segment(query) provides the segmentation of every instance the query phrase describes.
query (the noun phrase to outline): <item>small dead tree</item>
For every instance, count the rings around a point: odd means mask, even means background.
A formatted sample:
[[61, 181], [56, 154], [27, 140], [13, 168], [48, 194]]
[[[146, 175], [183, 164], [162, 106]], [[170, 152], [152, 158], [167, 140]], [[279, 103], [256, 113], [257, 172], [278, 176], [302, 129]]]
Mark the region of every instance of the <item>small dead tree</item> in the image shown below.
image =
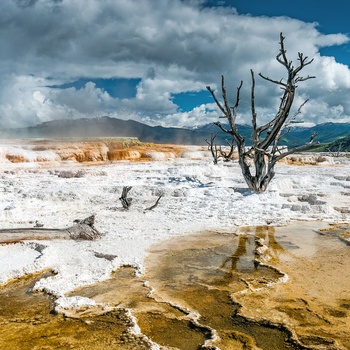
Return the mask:
[[224, 80], [224, 76], [222, 76], [222, 82], [221, 86], [223, 103], [219, 102], [213, 90], [208, 85], [207, 87], [223, 115], [221, 118], [226, 118], [230, 127], [227, 128], [219, 122], [214, 123], [224, 132], [231, 135], [237, 146], [239, 162], [244, 178], [250, 189], [259, 192], [264, 192], [275, 174], [274, 167], [279, 160], [288, 155], [309, 148], [313, 140], [313, 136], [308, 144], [288, 150], [282, 148], [278, 145], [280, 141], [290, 130], [290, 124], [294, 122], [297, 115], [301, 113], [301, 109], [307, 100], [299, 107], [295, 114], [290, 116], [290, 111], [293, 104], [298, 83], [315, 77], [311, 76], [303, 77], [299, 76], [300, 71], [306, 66], [312, 63], [313, 59], [309, 60], [307, 56], [304, 57], [303, 53], [298, 53], [298, 66], [294, 67], [291, 61], [288, 61], [284, 44], [284, 38], [281, 32], [280, 37], [280, 49], [276, 59], [287, 71], [287, 80], [274, 80], [259, 73], [259, 76], [265, 80], [280, 86], [283, 91], [280, 104], [277, 112], [273, 119], [264, 125], [257, 126], [257, 114], [255, 108], [255, 79], [253, 70], [251, 70], [251, 77], [252, 81], [251, 92], [251, 103], [252, 125], [253, 129], [252, 136], [252, 145], [247, 148], [244, 137], [239, 132], [236, 125], [237, 110], [240, 102], [240, 93], [243, 82], [237, 87], [236, 102], [232, 108], [228, 102]]
[[345, 142], [343, 141], [341, 142], [339, 142], [337, 149], [335, 145], [332, 150], [331, 147], [326, 148], [325, 150], [326, 152], [330, 152], [331, 156], [335, 157], [339, 157], [341, 153], [342, 151], [343, 153], [343, 148], [345, 144]]
[[211, 136], [210, 143], [206, 138], [205, 140], [208, 145], [208, 148], [211, 152], [213, 159], [213, 163], [216, 165], [218, 163], [219, 155], [219, 149], [218, 149], [216, 144], [214, 144], [214, 141], [217, 135], [218, 134], [211, 134]]
[[123, 188], [121, 197], [118, 199], [121, 201], [122, 205], [125, 210], [128, 210], [131, 205], [132, 199], [133, 198], [128, 197], [128, 192], [133, 188], [130, 186], [124, 186]]
[[227, 151], [223, 150], [221, 144], [219, 147], [215, 144], [214, 143], [215, 137], [216, 139], [217, 134], [211, 134], [211, 136], [210, 143], [206, 138], [205, 140], [208, 145], [208, 150], [210, 150], [213, 158], [213, 162], [215, 165], [217, 164], [219, 159], [223, 158], [224, 162], [229, 162], [232, 158], [235, 147], [234, 144], [234, 139], [232, 138], [231, 144], [227, 139], [226, 141], [229, 147], [230, 147], [229, 151]]

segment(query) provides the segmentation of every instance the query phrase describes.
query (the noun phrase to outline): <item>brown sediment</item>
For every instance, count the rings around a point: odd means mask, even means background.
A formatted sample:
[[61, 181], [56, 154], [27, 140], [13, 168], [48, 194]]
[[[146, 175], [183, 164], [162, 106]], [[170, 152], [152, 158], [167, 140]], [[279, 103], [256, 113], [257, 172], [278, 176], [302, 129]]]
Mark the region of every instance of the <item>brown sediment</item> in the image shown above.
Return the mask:
[[220, 234], [210, 232], [196, 236], [182, 238], [180, 242], [173, 241], [154, 247], [146, 263], [147, 270], [146, 275], [155, 290], [154, 295], [155, 299], [166, 300], [172, 304], [179, 305], [199, 315], [198, 323], [215, 330], [218, 339], [213, 338], [208, 344], [215, 346], [223, 350], [228, 349], [297, 349], [302, 348], [292, 341], [290, 332], [282, 325], [277, 325], [268, 322], [246, 318], [240, 315], [241, 305], [232, 298], [232, 293], [243, 293], [252, 289], [263, 289], [278, 281], [284, 275], [276, 269], [269, 266], [264, 266], [258, 263], [255, 252], [256, 245], [254, 235]]
[[[75, 139], [30, 140], [14, 140], [6, 142], [13, 145], [14, 149], [7, 150], [6, 159], [13, 163], [58, 161], [75, 161], [80, 163], [93, 162], [120, 161], [120, 160], [137, 161], [147, 161], [154, 160], [157, 154], [165, 159], [170, 158], [176, 158], [182, 153], [190, 151], [189, 147], [179, 145], [146, 143], [141, 142], [136, 138], [92, 138], [87, 140]], [[54, 152], [48, 156], [47, 151]], [[206, 149], [198, 146], [197, 149]]]
[[[130, 147], [127, 147], [111, 149], [108, 153], [108, 159], [111, 161], [125, 160], [136, 161], [148, 161], [157, 160], [157, 155], [162, 159], [167, 159], [176, 158], [183, 153], [190, 151], [186, 146], [167, 144], [139, 143], [141, 144]], [[199, 145], [197, 148], [200, 149]]]
[[[348, 232], [349, 225], [328, 226], [313, 222], [302, 222], [285, 227], [276, 228], [268, 226], [242, 228], [234, 233], [205, 232], [195, 235], [180, 237], [153, 246], [145, 263], [146, 269], [144, 275], [136, 276], [133, 266], [120, 268], [106, 281], [74, 291], [69, 296], [82, 296], [94, 299], [99, 306], [65, 310], [65, 315], [52, 313], [53, 307], [52, 301], [44, 295], [30, 293], [30, 286], [36, 281], [23, 279], [4, 287], [0, 292], [0, 309], [6, 310], [0, 314], [0, 348], [13, 349], [53, 348], [102, 349], [151, 349], [151, 341], [167, 348], [186, 350], [206, 349], [241, 350], [325, 349], [330, 350], [350, 349], [350, 272], [348, 268], [350, 261], [349, 247], [338, 239], [338, 235]], [[25, 339], [32, 347], [18, 347]], [[138, 334], [134, 333], [135, 321], [140, 330]]]
[[[349, 317], [350, 301], [350, 273], [347, 268], [350, 264], [349, 247], [331, 235], [329, 230], [327, 236], [318, 235], [313, 228], [327, 226], [321, 223], [303, 222], [283, 228], [263, 227], [241, 229], [242, 236], [210, 233], [175, 240], [163, 243], [153, 248], [146, 264], [148, 276], [155, 290], [154, 295], [163, 300], [182, 305], [200, 314], [199, 322], [216, 330], [218, 337], [212, 344], [222, 349], [258, 348], [263, 349], [350, 349], [350, 321]], [[345, 225], [340, 229], [346, 232], [349, 225]], [[242, 339], [246, 340], [250, 345], [244, 345]]]
[[72, 296], [77, 295], [91, 298], [100, 303], [107, 304], [111, 306], [126, 308], [136, 317], [137, 323], [144, 335], [160, 345], [182, 349], [195, 350], [204, 343], [206, 339], [211, 337], [211, 333], [207, 328], [198, 326], [188, 317], [188, 313], [180, 308], [173, 306], [165, 301], [157, 301], [150, 295], [151, 291], [142, 278], [135, 276], [135, 270], [131, 267], [125, 267], [119, 269], [113, 274], [111, 279], [93, 286], [85, 287], [73, 292]]
[[53, 300], [49, 297], [40, 293], [32, 293], [32, 288], [37, 280], [46, 276], [46, 274], [38, 274], [21, 278], [0, 288], [0, 348], [8, 350], [23, 350], [44, 349], [48, 350], [65, 349], [82, 349], [86, 350], [109, 349], [131, 350], [136, 348], [141, 350], [150, 348], [150, 342], [141, 335], [133, 334], [132, 330], [134, 323], [126, 309], [121, 308], [105, 310], [100, 308], [85, 310], [81, 309], [76, 312], [79, 317], [68, 317], [62, 314], [58, 314], [53, 311], [54, 307]]
[[332, 161], [332, 157], [319, 155], [316, 153], [312, 154], [297, 154], [288, 156], [282, 159], [280, 162], [291, 165], [321, 165], [331, 161], [331, 165], [334, 166], [334, 164]]
[[288, 282], [283, 284], [276, 284], [272, 288], [262, 289], [257, 294], [253, 291], [234, 294], [233, 298], [243, 306], [239, 314], [251, 319], [267, 320], [276, 324], [285, 324], [293, 333], [293, 338], [305, 346], [314, 349], [350, 349], [350, 319], [346, 306], [350, 297], [350, 273], [347, 267], [350, 263], [349, 248], [334, 236], [334, 230], [345, 231], [349, 224], [338, 227], [326, 229], [328, 235], [320, 236], [314, 231], [315, 223], [303, 223], [292, 227], [279, 228], [274, 235], [282, 246], [286, 247], [291, 244], [292, 249], [287, 249], [276, 256], [270, 253], [274, 245], [268, 244], [269, 248], [268, 254], [271, 258], [269, 263], [284, 271], [288, 276]]
[[338, 238], [347, 244], [350, 245], [350, 229], [349, 224], [341, 223], [343, 224], [334, 224], [329, 227], [325, 229], [320, 229], [316, 232], [318, 232], [323, 235], [331, 235]]

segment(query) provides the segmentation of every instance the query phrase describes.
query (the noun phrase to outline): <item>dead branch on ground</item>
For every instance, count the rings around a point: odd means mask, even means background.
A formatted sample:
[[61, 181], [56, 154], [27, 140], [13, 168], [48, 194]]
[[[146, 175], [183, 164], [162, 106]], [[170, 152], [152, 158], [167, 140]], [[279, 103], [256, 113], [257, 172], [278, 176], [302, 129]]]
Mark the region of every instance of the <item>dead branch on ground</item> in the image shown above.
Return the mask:
[[10, 243], [15, 243], [26, 240], [45, 240], [62, 239], [85, 240], [93, 240], [99, 238], [102, 234], [94, 227], [95, 217], [96, 216], [92, 215], [82, 220], [75, 220], [73, 226], [68, 228], [62, 229], [52, 229], [39, 227], [25, 228], [0, 229], [0, 244], [3, 243], [7, 244]]
[[144, 212], [146, 211], [150, 211], [157, 207], [161, 198], [162, 198], [162, 195], [160, 195], [157, 200], [155, 204], [150, 207], [145, 209]]

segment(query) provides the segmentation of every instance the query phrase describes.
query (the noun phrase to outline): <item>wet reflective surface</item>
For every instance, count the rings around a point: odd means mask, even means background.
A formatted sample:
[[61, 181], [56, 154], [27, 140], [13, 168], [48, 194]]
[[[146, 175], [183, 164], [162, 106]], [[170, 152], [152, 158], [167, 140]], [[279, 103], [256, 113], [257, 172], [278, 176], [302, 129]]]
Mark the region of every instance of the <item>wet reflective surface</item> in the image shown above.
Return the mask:
[[[258, 347], [262, 349], [299, 349], [290, 338], [289, 331], [282, 326], [278, 326], [265, 322], [258, 322], [253, 319], [248, 319], [238, 315], [241, 307], [231, 295], [235, 293], [244, 293], [250, 289], [267, 288], [268, 285], [278, 282], [286, 276], [273, 267], [260, 264], [256, 257], [256, 250], [259, 246], [257, 241], [258, 237], [247, 232], [238, 237], [234, 234], [224, 234], [210, 232], [196, 236], [183, 238], [181, 242], [172, 241], [155, 247], [146, 264], [148, 269], [146, 274], [152, 282], [157, 297], [170, 302], [175, 305], [180, 305], [200, 316], [198, 322], [214, 330], [216, 337], [212, 335], [212, 340], [207, 342], [208, 346], [216, 346], [222, 349], [252, 349]], [[268, 228], [269, 233], [273, 233], [273, 228]], [[153, 260], [153, 254], [158, 258]]]
[[[326, 349], [350, 349], [349, 299], [350, 295], [349, 246], [339, 239], [348, 230], [348, 225], [328, 228], [320, 234], [314, 231], [315, 223], [302, 222], [286, 227], [275, 228], [267, 226], [241, 229], [237, 238], [234, 234], [226, 234], [211, 232], [166, 242], [154, 247], [147, 261], [147, 274], [158, 298], [183, 306], [201, 315], [198, 321], [202, 324], [214, 328], [219, 339], [208, 343], [221, 349], [235, 349], [259, 347], [261, 349], [309, 348]], [[318, 223], [320, 229], [322, 224]]]
[[53, 302], [45, 295], [31, 294], [30, 289], [38, 276], [28, 279], [21, 279], [0, 289], [0, 348], [13, 349], [71, 349], [150, 349], [157, 343], [165, 349], [246, 349], [280, 350], [285, 349], [350, 349], [350, 247], [341, 239], [350, 226], [329, 227], [320, 223], [302, 222], [285, 227], [247, 227], [231, 233], [209, 232], [181, 237], [164, 242], [153, 247], [145, 263], [147, 272], [141, 276], [135, 276], [133, 267], [125, 267], [117, 270], [109, 280], [95, 285], [79, 289], [71, 294], [88, 297], [108, 307], [83, 308], [69, 311], [65, 315], [53, 313]]

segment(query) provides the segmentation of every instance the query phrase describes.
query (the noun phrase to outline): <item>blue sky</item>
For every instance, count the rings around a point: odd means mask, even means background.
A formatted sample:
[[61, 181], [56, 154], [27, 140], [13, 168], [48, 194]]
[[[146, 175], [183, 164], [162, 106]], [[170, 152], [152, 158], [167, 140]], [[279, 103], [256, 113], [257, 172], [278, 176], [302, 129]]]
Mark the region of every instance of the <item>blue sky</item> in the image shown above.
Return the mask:
[[136, 92], [137, 86], [141, 80], [140, 78], [129, 78], [131, 79], [123, 78], [98, 78], [84, 77], [74, 81], [58, 85], [49, 85], [48, 87], [52, 88], [63, 89], [75, 88], [79, 90], [84, 88], [88, 82], [93, 82], [97, 88], [107, 91], [111, 97], [124, 99], [136, 97]]
[[[350, 50], [348, 16], [350, 6], [346, 0], [335, 1], [331, 4], [314, 0], [286, 2], [271, 0], [103, 0], [3, 0], [0, 5], [0, 41], [2, 45], [0, 52], [0, 127], [21, 127], [57, 119], [95, 118], [106, 115], [123, 119], [132, 119], [152, 125], [190, 127], [216, 121], [220, 114], [205, 86], [219, 87], [221, 74], [225, 75], [230, 101], [234, 101], [236, 88], [244, 80], [237, 122], [250, 123], [250, 69], [278, 80], [284, 78], [285, 72], [275, 59], [279, 49], [279, 33], [283, 31], [288, 58], [297, 64], [297, 53], [302, 52], [315, 61], [303, 71], [303, 76], [315, 74], [316, 78], [300, 84], [295, 104], [296, 108], [308, 98], [309, 102], [303, 108], [303, 118], [310, 125], [329, 121], [350, 123]], [[280, 90], [257, 77], [256, 94], [258, 120], [262, 123], [274, 116], [279, 102]]]
[[319, 22], [319, 29], [323, 32], [329, 34], [340, 32], [345, 33], [349, 30], [349, 24], [348, 26], [350, 5], [347, 0], [336, 0], [332, 3], [324, 1], [317, 1], [311, 0], [307, 1], [303, 0], [286, 1], [272, 0], [223, 0], [225, 1], [208, 0], [206, 4], [213, 6], [220, 4], [233, 7], [241, 14], [250, 14], [254, 16], [286, 16], [299, 19], [306, 22]]
[[[223, 2], [226, 6], [230, 6], [236, 8], [239, 13], [244, 14], [250, 14], [254, 16], [266, 16], [270, 17], [277, 16], [286, 16], [306, 22], [317, 22], [319, 30], [323, 33], [328, 34], [341, 33], [350, 34], [349, 14], [350, 8], [350, 3], [346, 0], [337, 0], [333, 2], [325, 1], [312, 1], [299, 0], [289, 1], [267, 0], [227, 0]], [[338, 62], [346, 64], [350, 67], [350, 43], [343, 45], [320, 49], [321, 54], [335, 56]], [[209, 0], [208, 3], [214, 5], [219, 1]]]

